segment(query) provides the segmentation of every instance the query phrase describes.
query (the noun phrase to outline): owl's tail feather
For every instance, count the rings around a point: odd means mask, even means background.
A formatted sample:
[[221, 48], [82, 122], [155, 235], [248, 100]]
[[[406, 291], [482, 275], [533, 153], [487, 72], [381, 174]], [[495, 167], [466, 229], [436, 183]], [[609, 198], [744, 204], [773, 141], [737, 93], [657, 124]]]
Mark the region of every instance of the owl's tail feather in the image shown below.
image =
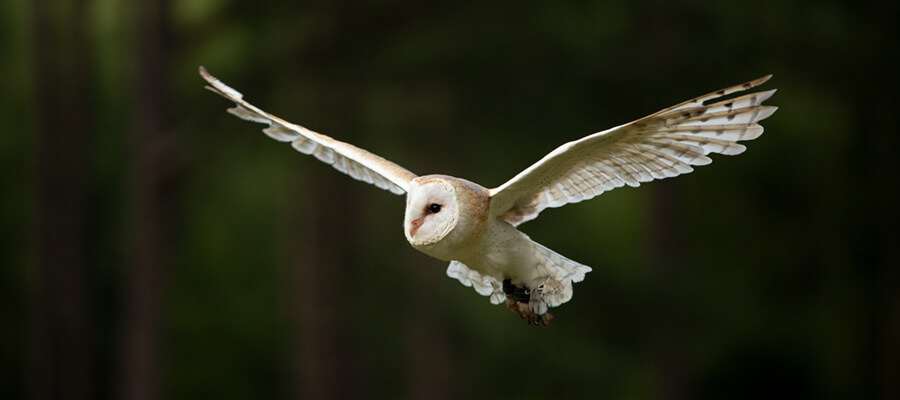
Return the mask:
[[488, 296], [493, 304], [500, 304], [506, 302], [511, 309], [534, 324], [533, 318], [545, 325], [552, 316], [545, 317], [549, 308], [558, 306], [570, 300], [573, 295], [573, 283], [582, 281], [591, 268], [567, 258], [526, 237], [531, 255], [524, 258], [533, 264], [523, 269], [530, 271], [527, 277], [521, 277], [511, 284], [508, 277], [483, 274], [458, 261], [452, 261], [446, 270], [447, 275], [458, 280], [465, 286], [472, 287], [481, 295]]
[[470, 268], [461, 262], [455, 260], [450, 263], [445, 273], [450, 277], [459, 280], [464, 286], [473, 287], [479, 295], [490, 296], [491, 303], [496, 304], [501, 304], [505, 299], [505, 297], [499, 281], [496, 277], [486, 274], [482, 274], [475, 270]]
[[535, 259], [537, 275], [529, 284], [532, 292], [529, 306], [538, 314], [545, 314], [548, 307], [556, 307], [570, 300], [573, 295], [573, 283], [581, 282], [587, 273], [591, 271], [590, 267], [571, 260], [536, 242], [531, 241]]

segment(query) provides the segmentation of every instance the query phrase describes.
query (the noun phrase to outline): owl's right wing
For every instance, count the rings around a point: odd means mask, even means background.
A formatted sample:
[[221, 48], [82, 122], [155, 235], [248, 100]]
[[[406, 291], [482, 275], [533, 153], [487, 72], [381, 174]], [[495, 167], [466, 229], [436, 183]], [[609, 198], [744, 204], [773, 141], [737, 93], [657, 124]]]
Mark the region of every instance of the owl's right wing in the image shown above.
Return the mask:
[[643, 182], [675, 176], [691, 172], [694, 166], [710, 164], [711, 160], [707, 155], [713, 153], [730, 155], [742, 153], [746, 147], [736, 142], [755, 139], [762, 134], [763, 128], [758, 122], [774, 113], [777, 107], [761, 105], [776, 91], [772, 90], [748, 94], [710, 104], [706, 102], [734, 93], [750, 89], [767, 81], [769, 76], [707, 94], [665, 109], [635, 121], [564, 144], [501, 186], [490, 190], [491, 200], [491, 213], [514, 225], [536, 218], [543, 209], [586, 200], [623, 185], [636, 186]]
[[198, 73], [211, 85], [208, 89], [234, 102], [237, 106], [226, 110], [232, 114], [246, 120], [269, 125], [263, 132], [273, 139], [283, 142], [290, 142], [297, 151], [311, 155], [355, 179], [366, 182], [399, 195], [408, 191], [408, 183], [417, 176], [408, 170], [379, 156], [347, 143], [342, 142], [289, 122], [268, 113], [243, 100], [241, 93], [226, 85], [211, 75], [201, 66]]

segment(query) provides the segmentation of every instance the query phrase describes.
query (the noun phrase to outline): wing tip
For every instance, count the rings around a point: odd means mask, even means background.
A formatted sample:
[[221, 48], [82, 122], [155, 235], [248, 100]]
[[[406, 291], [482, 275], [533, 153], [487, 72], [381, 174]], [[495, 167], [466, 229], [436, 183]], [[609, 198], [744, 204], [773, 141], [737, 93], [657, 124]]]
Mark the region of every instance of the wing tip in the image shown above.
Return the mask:
[[761, 110], [754, 120], [754, 123], [768, 118], [772, 115], [778, 110], [779, 106], [760, 106]]
[[747, 82], [747, 83], [743, 84], [744, 88], [745, 89], [749, 89], [763, 84], [770, 80], [773, 76], [773, 74], [768, 74], [766, 75], [761, 77]]
[[206, 80], [210, 82], [217, 80], [218, 79], [214, 78], [211, 74], [210, 75], [204, 66], [200, 65], [198, 69], [199, 74]]
[[762, 85], [770, 80], [774, 75], [772, 74], [768, 74], [761, 77], [750, 81], [742, 85], [742, 90], [748, 90], [755, 87]]
[[775, 88], [771, 89], [760, 92], [758, 92], [758, 104], [760, 104], [765, 101], [772, 97], [777, 91], [779, 89]]
[[232, 100], [240, 100], [243, 98], [243, 94], [220, 81], [209, 73], [204, 66], [198, 66], [198, 71], [202, 78], [211, 85], [205, 86], [205, 88]]

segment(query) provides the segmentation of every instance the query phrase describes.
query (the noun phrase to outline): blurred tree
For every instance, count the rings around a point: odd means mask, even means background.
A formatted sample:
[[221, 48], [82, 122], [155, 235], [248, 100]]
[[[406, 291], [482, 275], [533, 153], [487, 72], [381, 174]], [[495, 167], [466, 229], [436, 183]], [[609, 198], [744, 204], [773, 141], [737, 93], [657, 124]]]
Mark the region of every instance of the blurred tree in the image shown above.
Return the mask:
[[89, 304], [89, 277], [86, 261], [86, 197], [87, 183], [85, 178], [91, 133], [88, 106], [82, 96], [89, 96], [92, 79], [88, 57], [90, 49], [84, 20], [87, 0], [64, 1], [67, 12], [60, 12], [59, 2], [39, 0], [31, 3], [33, 41], [35, 102], [33, 107], [34, 125], [38, 136], [37, 173], [38, 250], [37, 267], [38, 286], [34, 296], [33, 367], [29, 381], [31, 395], [36, 399], [88, 399], [93, 397], [93, 366], [91, 349], [92, 337]]
[[658, 393], [660, 399], [673, 400], [687, 398], [683, 372], [686, 363], [682, 347], [678, 343], [683, 340], [685, 335], [682, 318], [682, 311], [675, 295], [680, 289], [678, 275], [682, 265], [678, 249], [683, 245], [680, 240], [678, 227], [683, 225], [676, 210], [680, 208], [680, 196], [672, 181], [659, 181], [651, 188], [646, 189], [651, 191], [650, 226], [648, 230], [650, 234], [648, 246], [651, 254], [651, 275], [654, 282], [652, 286], [655, 296], [654, 306], [656, 313], [654, 320], [654, 339], [656, 370], [659, 388]]
[[287, 308], [291, 331], [289, 338], [291, 348], [290, 397], [308, 399], [333, 399], [346, 390], [342, 352], [346, 347], [340, 344], [341, 339], [340, 300], [342, 289], [340, 274], [341, 254], [346, 251], [339, 243], [318, 239], [322, 237], [333, 237], [350, 224], [340, 205], [347, 206], [340, 193], [313, 180], [308, 186], [287, 203], [292, 228], [286, 238], [289, 255], [288, 272], [288, 289], [291, 307]]
[[161, 397], [160, 383], [161, 345], [163, 328], [161, 324], [165, 281], [170, 261], [171, 214], [172, 210], [170, 165], [172, 133], [169, 106], [172, 95], [169, 75], [171, 55], [170, 9], [168, 0], [139, 1], [128, 17], [134, 21], [135, 46], [132, 84], [135, 96], [131, 99], [132, 111], [131, 162], [128, 179], [130, 186], [129, 250], [125, 272], [124, 310], [123, 321], [122, 379], [120, 398], [130, 400], [155, 400]]
[[454, 398], [455, 389], [454, 376], [452, 372], [452, 357], [445, 319], [435, 311], [441, 310], [440, 303], [445, 294], [438, 280], [446, 278], [430, 269], [421, 268], [413, 260], [405, 265], [412, 278], [413, 287], [408, 296], [415, 301], [405, 321], [405, 335], [407, 357], [406, 362], [406, 386], [403, 391], [407, 399], [445, 399]]

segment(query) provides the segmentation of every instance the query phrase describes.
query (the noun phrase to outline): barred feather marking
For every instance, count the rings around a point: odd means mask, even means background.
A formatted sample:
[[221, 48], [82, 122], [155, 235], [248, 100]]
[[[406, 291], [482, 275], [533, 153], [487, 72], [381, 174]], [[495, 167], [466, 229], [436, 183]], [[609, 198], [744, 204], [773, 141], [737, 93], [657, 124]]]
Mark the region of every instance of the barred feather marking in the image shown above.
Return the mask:
[[773, 76], [770, 74], [752, 81], [722, 89], [718, 91], [694, 98], [694, 99], [681, 103], [677, 105], [660, 111], [660, 113], [687, 108], [702, 106], [705, 102], [738, 92], [748, 90], [754, 87], [761, 85], [769, 80]]
[[688, 118], [681, 114], [665, 120], [665, 126], [691, 126], [715, 124], [749, 124], [765, 118], [769, 116], [778, 109], [772, 106], [754, 106], [733, 110], [727, 110], [716, 112], [706, 112], [699, 114], [692, 114]]
[[700, 137], [712, 138], [730, 141], [742, 141], [756, 139], [763, 133], [763, 127], [755, 123], [750, 124], [716, 125], [717, 124], [700, 125], [678, 126], [654, 129], [654, 133], [682, 133]]
[[739, 109], [756, 106], [761, 104], [772, 96], [778, 90], [776, 89], [769, 90], [756, 93], [752, 93], [714, 103], [707, 106], [707, 112], [717, 112], [729, 110]]

